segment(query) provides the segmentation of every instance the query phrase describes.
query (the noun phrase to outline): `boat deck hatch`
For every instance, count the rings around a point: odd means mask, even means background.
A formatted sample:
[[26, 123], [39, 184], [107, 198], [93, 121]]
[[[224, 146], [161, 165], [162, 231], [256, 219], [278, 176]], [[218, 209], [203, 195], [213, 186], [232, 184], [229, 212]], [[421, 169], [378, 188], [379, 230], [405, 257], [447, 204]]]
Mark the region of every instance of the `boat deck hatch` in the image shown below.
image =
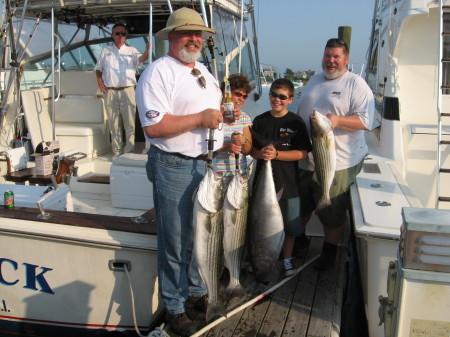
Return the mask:
[[368, 173], [381, 174], [381, 171], [378, 164], [376, 163], [364, 163], [363, 166], [363, 171], [364, 173]]

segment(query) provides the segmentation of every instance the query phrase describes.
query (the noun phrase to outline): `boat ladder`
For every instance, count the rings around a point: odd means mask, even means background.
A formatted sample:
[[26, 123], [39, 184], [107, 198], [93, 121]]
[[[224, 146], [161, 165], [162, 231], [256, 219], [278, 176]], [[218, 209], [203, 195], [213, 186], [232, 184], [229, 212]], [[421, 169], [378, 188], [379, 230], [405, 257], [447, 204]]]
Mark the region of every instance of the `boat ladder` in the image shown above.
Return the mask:
[[[441, 181], [441, 175], [446, 174], [450, 177], [450, 167], [444, 167], [445, 158], [444, 154], [450, 152], [450, 112], [442, 112], [442, 95], [450, 95], [450, 50], [444, 46], [450, 44], [450, 5], [444, 5], [445, 0], [440, 0], [440, 26], [439, 51], [440, 59], [438, 77], [439, 84], [437, 108], [438, 116], [438, 138], [437, 161], [437, 187], [436, 208], [439, 208], [441, 202], [450, 202], [450, 195], [446, 196], [441, 195], [444, 185]], [[448, 191], [449, 188], [448, 183], [446, 186]], [[444, 123], [445, 119], [449, 122]]]

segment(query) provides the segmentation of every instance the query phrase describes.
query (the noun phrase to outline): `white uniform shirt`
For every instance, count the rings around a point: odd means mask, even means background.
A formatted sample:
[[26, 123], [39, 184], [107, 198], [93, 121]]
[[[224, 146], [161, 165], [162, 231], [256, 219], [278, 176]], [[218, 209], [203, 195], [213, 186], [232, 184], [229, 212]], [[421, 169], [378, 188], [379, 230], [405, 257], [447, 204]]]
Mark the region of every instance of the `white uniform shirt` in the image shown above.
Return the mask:
[[141, 54], [136, 48], [130, 46], [124, 45], [118, 48], [114, 44], [103, 48], [98, 61], [95, 67], [95, 70], [101, 71], [103, 81], [106, 87], [127, 87], [136, 85], [136, 77], [135, 75], [137, 67], [143, 65], [138, 61]]
[[[308, 132], [311, 138], [309, 115], [315, 110], [325, 115], [331, 113], [340, 116], [347, 116], [358, 115], [362, 123], [367, 129], [371, 129], [374, 113], [374, 99], [372, 91], [363, 78], [358, 75], [348, 71], [341, 76], [333, 80], [326, 79], [322, 72], [312, 77], [302, 91], [298, 111], [297, 113], [304, 119]], [[336, 171], [349, 168], [360, 162], [366, 156], [368, 149], [365, 140], [365, 134], [366, 130], [348, 131], [337, 127], [334, 131], [336, 146], [337, 157], [336, 162]], [[310, 152], [308, 157], [303, 160], [299, 161], [299, 167], [306, 170], [313, 171], [314, 167], [312, 152]]]
[[[165, 114], [182, 115], [187, 115], [200, 112], [208, 108], [219, 110], [222, 95], [216, 80], [202, 63], [196, 62], [195, 66], [206, 80], [206, 88], [202, 88], [198, 82], [198, 77], [191, 74], [192, 69], [173, 58], [167, 55], [153, 62], [141, 75], [136, 90], [136, 100], [142, 127], [153, 125], [161, 121]], [[177, 152], [192, 157], [207, 153], [207, 142], [209, 130], [203, 127], [199, 127], [185, 133], [171, 137], [147, 139], [150, 143], [167, 152]], [[218, 150], [223, 145], [223, 131], [216, 129], [214, 133], [214, 150]]]

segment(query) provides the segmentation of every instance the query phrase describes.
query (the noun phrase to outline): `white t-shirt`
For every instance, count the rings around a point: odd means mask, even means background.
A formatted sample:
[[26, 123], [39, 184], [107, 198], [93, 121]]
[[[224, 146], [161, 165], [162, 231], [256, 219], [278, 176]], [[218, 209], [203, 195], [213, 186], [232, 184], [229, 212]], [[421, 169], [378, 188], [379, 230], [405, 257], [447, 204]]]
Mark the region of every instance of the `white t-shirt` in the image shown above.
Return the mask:
[[136, 68], [143, 64], [139, 62], [139, 58], [142, 54], [135, 48], [130, 46], [124, 45], [118, 48], [113, 44], [113, 45], [103, 48], [98, 61], [94, 69], [102, 72], [102, 78], [106, 87], [127, 87], [136, 85]]
[[[315, 110], [325, 115], [329, 113], [335, 114], [339, 116], [347, 116], [358, 115], [365, 128], [370, 130], [372, 125], [374, 113], [374, 99], [372, 91], [363, 78], [358, 75], [348, 71], [341, 76], [333, 80], [326, 79], [322, 72], [312, 77], [302, 91], [299, 106], [297, 113], [304, 119], [309, 135], [311, 136], [309, 119], [309, 115]], [[361, 161], [367, 153], [368, 149], [365, 140], [365, 130], [352, 131], [336, 128], [334, 132], [336, 144], [337, 159], [336, 160], [336, 171], [349, 168], [355, 165]], [[309, 157], [299, 161], [299, 167], [310, 171], [314, 170], [314, 163], [311, 151]]]
[[[196, 62], [195, 66], [206, 80], [206, 88], [202, 88], [198, 82], [199, 77], [191, 74], [192, 69], [170, 56], [166, 55], [152, 63], [141, 75], [136, 90], [136, 100], [142, 127], [153, 125], [161, 121], [165, 114], [186, 115], [197, 113], [209, 108], [219, 110], [222, 94], [216, 80], [202, 63]], [[177, 152], [188, 156], [195, 157], [201, 154], [206, 154], [208, 150], [206, 141], [209, 137], [209, 129], [199, 127], [192, 130], [176, 136], [168, 137], [147, 139], [150, 143], [167, 152]], [[214, 150], [220, 149], [223, 144], [223, 130], [215, 129], [214, 134]]]

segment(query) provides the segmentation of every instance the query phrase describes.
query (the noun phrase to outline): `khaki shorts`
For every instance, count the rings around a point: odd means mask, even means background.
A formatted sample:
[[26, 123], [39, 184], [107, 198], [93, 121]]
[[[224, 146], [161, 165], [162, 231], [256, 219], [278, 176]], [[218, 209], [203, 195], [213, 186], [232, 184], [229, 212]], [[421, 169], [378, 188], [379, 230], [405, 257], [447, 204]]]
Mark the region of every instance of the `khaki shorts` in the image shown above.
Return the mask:
[[[347, 169], [336, 171], [334, 180], [330, 190], [331, 206], [323, 209], [317, 212], [317, 215], [324, 226], [330, 228], [336, 228], [342, 225], [346, 218], [346, 211], [350, 208], [349, 189], [350, 185], [353, 183], [356, 177], [361, 170], [364, 160], [364, 159], [356, 165]], [[320, 186], [313, 178], [314, 172], [300, 169], [299, 172], [299, 192], [301, 200], [301, 211], [302, 217], [309, 215], [316, 209], [316, 204], [321, 195], [321, 190]]]

